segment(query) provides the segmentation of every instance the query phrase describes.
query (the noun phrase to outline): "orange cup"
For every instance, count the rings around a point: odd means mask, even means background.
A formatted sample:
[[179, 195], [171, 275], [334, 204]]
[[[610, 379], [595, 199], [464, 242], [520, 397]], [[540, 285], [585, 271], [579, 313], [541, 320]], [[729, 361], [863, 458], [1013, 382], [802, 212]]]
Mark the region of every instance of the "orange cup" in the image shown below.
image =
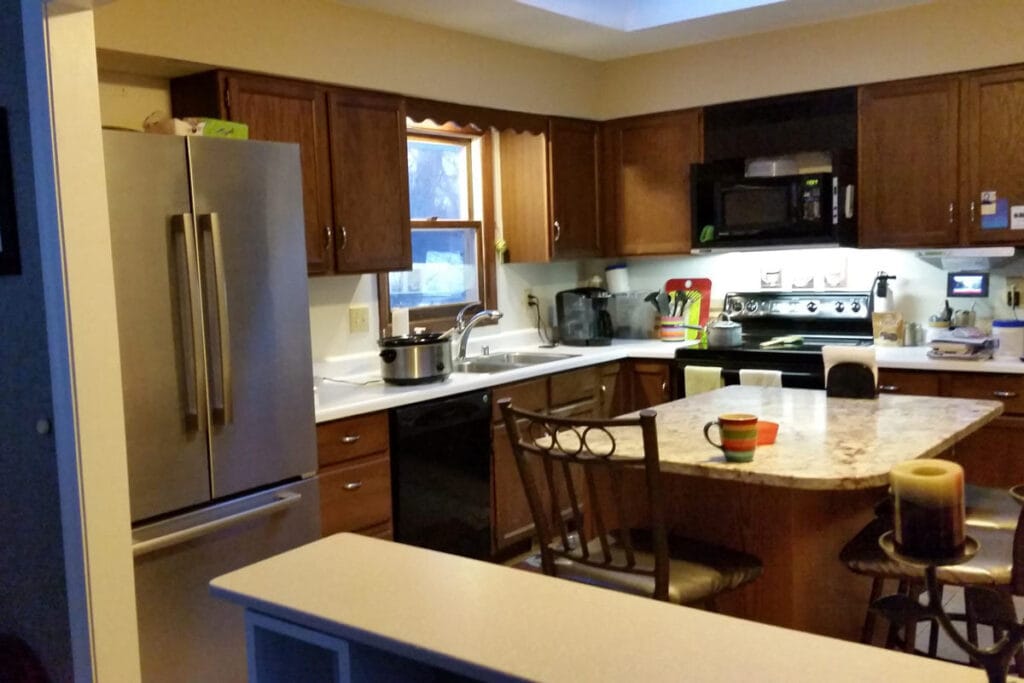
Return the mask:
[[[706, 440], [714, 446], [722, 450], [727, 461], [734, 462], [750, 462], [753, 458], [758, 440], [758, 417], [750, 414], [724, 414], [719, 416], [717, 420], [706, 423], [703, 430]], [[711, 437], [709, 432], [712, 427], [718, 427], [720, 435], [721, 443], [716, 443]]]

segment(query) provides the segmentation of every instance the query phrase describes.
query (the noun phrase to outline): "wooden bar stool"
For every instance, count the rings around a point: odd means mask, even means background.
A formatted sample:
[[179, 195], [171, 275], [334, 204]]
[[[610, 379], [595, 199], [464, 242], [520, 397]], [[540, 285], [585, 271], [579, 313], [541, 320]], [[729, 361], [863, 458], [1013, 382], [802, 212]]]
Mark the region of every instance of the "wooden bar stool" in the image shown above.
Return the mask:
[[[713, 608], [714, 596], [754, 580], [762, 573], [762, 562], [749, 554], [666, 533], [654, 411], [641, 411], [639, 417], [608, 420], [558, 418], [515, 409], [508, 398], [499, 402], [532, 515], [539, 543], [543, 573], [679, 604], [700, 604]], [[617, 451], [617, 441], [627, 432], [639, 432], [643, 443], [642, 453], [628, 454]], [[623, 476], [639, 469], [643, 474], [643, 496], [626, 496]], [[584, 540], [576, 541], [573, 530], [579, 531]], [[594, 532], [586, 539], [588, 528]]]

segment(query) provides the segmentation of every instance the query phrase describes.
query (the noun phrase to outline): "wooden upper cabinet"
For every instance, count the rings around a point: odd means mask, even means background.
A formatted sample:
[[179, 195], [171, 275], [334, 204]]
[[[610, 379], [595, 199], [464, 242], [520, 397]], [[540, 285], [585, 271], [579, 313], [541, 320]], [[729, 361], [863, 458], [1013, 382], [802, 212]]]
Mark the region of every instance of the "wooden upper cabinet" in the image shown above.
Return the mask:
[[552, 252], [554, 258], [570, 258], [600, 256], [597, 165], [598, 127], [594, 122], [562, 119], [552, 119], [550, 124], [549, 147], [551, 198], [551, 214], [553, 233]]
[[954, 76], [877, 84], [861, 88], [859, 96], [859, 245], [866, 247], [949, 246], [959, 243], [960, 215], [958, 181], [959, 82]]
[[333, 178], [335, 190], [334, 214], [336, 219], [335, 240], [336, 272], [361, 272], [411, 269], [411, 242], [409, 219], [408, 174], [404, 101], [399, 97], [361, 92], [332, 90], [329, 97], [329, 109]]
[[228, 119], [247, 123], [251, 139], [297, 143], [300, 149], [307, 262], [309, 274], [323, 274], [331, 271], [333, 264], [330, 247], [330, 227], [333, 223], [325, 88], [310, 84], [248, 75], [230, 75], [225, 80]]
[[1024, 205], [1024, 103], [1024, 68], [1017, 67], [973, 74], [967, 77], [963, 97], [964, 112], [962, 166], [964, 196], [960, 202], [967, 208], [967, 240], [971, 243], [1024, 243], [1024, 233], [1010, 230], [1008, 213], [999, 222], [1000, 228], [988, 229], [982, 228], [982, 192], [995, 192], [997, 201], [1004, 200], [1007, 207]]
[[309, 274], [366, 272], [409, 269], [411, 261], [404, 99], [397, 96], [327, 86], [309, 82], [224, 71], [214, 71], [172, 80], [172, 108], [176, 116], [213, 116], [247, 123], [252, 139], [299, 143], [300, 148], [307, 257]]
[[611, 121], [604, 129], [604, 202], [607, 230], [613, 246], [608, 255], [688, 254], [691, 247], [691, 207], [690, 166], [703, 160], [701, 112], [697, 109], [680, 112]]
[[507, 130], [501, 132], [499, 139], [503, 237], [508, 245], [509, 260], [513, 262], [545, 262], [551, 260], [598, 256], [600, 252], [597, 164], [597, 125], [592, 122], [552, 118], [547, 135]]

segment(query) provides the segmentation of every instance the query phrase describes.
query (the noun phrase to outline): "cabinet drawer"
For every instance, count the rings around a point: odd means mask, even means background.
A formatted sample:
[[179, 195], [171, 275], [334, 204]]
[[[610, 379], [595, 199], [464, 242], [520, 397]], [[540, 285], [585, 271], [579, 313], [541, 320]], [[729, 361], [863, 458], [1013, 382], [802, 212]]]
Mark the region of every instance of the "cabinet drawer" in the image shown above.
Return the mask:
[[977, 373], [948, 373], [948, 389], [946, 393], [951, 397], [997, 400], [1001, 400], [1004, 404], [1005, 413], [1018, 414], [1024, 414], [1024, 375]]
[[940, 396], [940, 374], [933, 372], [921, 372], [879, 369], [878, 387], [879, 393], [887, 393], [924, 396]]
[[554, 408], [568, 404], [595, 398], [599, 381], [599, 375], [598, 368], [592, 367], [557, 374], [550, 377], [551, 398], [550, 405]]
[[502, 418], [498, 402], [501, 398], [511, 398], [513, 407], [519, 409], [534, 412], [545, 412], [547, 408], [547, 378], [539, 378], [539, 379], [498, 387], [492, 390], [493, 408], [493, 422], [501, 422]]
[[388, 450], [388, 419], [385, 411], [318, 424], [317, 429], [318, 461], [321, 467], [368, 455], [377, 452]]
[[353, 531], [388, 523], [391, 518], [391, 499], [390, 462], [386, 456], [376, 459], [332, 468], [322, 471], [319, 476], [322, 532], [324, 536], [344, 531]]

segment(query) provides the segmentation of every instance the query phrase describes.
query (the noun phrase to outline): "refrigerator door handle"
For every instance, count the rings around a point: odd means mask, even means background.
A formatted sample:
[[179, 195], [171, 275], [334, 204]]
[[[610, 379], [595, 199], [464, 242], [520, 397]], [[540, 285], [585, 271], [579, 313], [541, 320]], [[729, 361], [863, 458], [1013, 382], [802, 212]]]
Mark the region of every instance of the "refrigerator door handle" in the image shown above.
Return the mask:
[[[220, 367], [220, 401], [212, 406], [211, 412], [214, 422], [224, 425], [231, 424], [233, 420], [233, 398], [229, 322], [221, 230], [218, 213], [214, 212], [199, 216], [200, 229], [211, 234], [213, 261], [213, 280], [216, 296], [217, 348]], [[215, 387], [217, 383], [213, 382], [210, 387]]]
[[172, 232], [179, 232], [183, 235], [186, 272], [183, 276], [185, 300], [179, 300], [182, 324], [181, 336], [184, 361], [184, 374], [186, 391], [184, 412], [186, 430], [202, 432], [205, 420], [200, 420], [199, 416], [205, 413], [205, 392], [200, 390], [201, 375], [202, 371], [201, 360], [197, 351], [196, 322], [201, 306], [197, 288], [198, 278], [198, 267], [194, 219], [190, 213], [171, 216]]
[[133, 556], [138, 557], [159, 550], [184, 543], [210, 534], [219, 530], [251, 520], [269, 515], [297, 504], [302, 497], [300, 493], [292, 491], [283, 491], [274, 495], [274, 500], [264, 505], [216, 519], [184, 529], [176, 531], [154, 538], [134, 543], [132, 547]]

